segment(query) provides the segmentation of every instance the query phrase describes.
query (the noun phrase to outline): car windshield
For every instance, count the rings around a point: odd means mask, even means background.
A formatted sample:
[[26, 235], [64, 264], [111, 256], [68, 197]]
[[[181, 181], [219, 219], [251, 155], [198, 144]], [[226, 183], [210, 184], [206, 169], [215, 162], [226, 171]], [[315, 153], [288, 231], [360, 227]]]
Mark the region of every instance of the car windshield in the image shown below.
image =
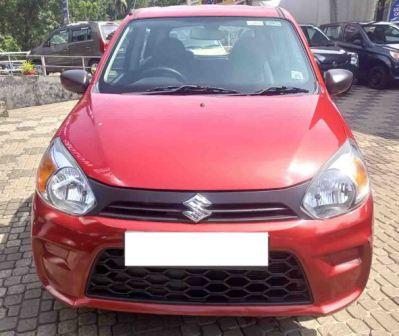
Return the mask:
[[270, 88], [283, 88], [283, 90], [272, 90], [267, 93], [289, 94], [316, 90], [315, 77], [305, 50], [292, 24], [285, 20], [272, 18], [208, 17], [185, 17], [183, 18], [163, 18], [136, 20], [127, 25], [118, 40], [100, 77], [98, 88], [102, 93], [133, 93], [162, 92], [166, 94], [169, 89], [180, 89], [174, 93], [189, 94], [190, 90], [195, 90], [197, 94], [209, 94], [255, 93]]
[[399, 28], [398, 28], [394, 25], [388, 24], [384, 25], [378, 24], [380, 25], [373, 25], [365, 26], [364, 28], [368, 36], [373, 43], [382, 44], [398, 44], [399, 42]]
[[325, 34], [321, 32], [318, 28], [310, 26], [303, 26], [302, 29], [304, 32], [310, 46], [313, 47], [329, 46], [333, 44]]

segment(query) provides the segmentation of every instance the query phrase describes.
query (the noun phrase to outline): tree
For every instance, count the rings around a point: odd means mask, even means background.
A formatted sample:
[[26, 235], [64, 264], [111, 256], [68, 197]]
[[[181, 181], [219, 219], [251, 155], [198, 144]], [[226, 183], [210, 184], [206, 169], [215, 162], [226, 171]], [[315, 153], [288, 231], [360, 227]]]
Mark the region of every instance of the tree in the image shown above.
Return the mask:
[[69, 3], [70, 16], [71, 22], [84, 21], [90, 21], [88, 20], [94, 21], [109, 20], [110, 18], [107, 11], [111, 0], [101, 0], [103, 1], [97, 0], [70, 0]]
[[9, 35], [5, 35], [5, 36], [0, 35], [0, 52], [4, 52], [6, 51], [11, 52], [20, 51], [20, 48], [18, 44], [13, 37]]
[[45, 35], [59, 25], [61, 21], [61, 6], [59, 0], [0, 0], [0, 35], [9, 36], [17, 43], [19, 48], [23, 50], [28, 50], [42, 41]]
[[[7, 51], [22, 50], [29, 50], [44, 41], [50, 32], [62, 25], [63, 20], [61, 0], [0, 0], [0, 40], [1, 48]], [[115, 19], [122, 19], [130, 9], [151, 6], [163, 6], [184, 4], [187, 0], [69, 0], [71, 22], [92, 20], [95, 21]]]
[[114, 0], [114, 17], [115, 21], [117, 19], [125, 16], [128, 9], [128, 5], [127, 0]]

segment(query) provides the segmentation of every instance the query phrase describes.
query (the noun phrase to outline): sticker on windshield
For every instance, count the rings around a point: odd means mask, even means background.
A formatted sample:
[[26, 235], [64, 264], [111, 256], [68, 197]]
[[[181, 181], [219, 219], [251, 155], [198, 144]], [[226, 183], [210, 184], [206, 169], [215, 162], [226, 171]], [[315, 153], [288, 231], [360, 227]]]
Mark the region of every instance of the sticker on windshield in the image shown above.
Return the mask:
[[250, 26], [263, 26], [264, 24], [264, 22], [262, 21], [247, 21], [247, 25]]
[[304, 80], [304, 76], [302, 72], [298, 71], [293, 71], [295, 70], [291, 71], [291, 77], [293, 80], [297, 80], [302, 81]]
[[281, 27], [282, 25], [281, 21], [275, 20], [269, 20], [265, 21], [267, 26], [276, 26]]

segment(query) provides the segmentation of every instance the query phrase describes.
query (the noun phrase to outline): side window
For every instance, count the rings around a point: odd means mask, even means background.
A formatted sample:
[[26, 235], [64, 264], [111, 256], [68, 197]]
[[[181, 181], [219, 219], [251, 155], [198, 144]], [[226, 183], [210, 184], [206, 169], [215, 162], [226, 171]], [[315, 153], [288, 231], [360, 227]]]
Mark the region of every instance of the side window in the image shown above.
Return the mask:
[[49, 43], [50, 46], [54, 46], [62, 44], [68, 43], [68, 30], [63, 30], [56, 33], [50, 38]]
[[92, 35], [91, 28], [89, 27], [84, 27], [76, 30], [72, 30], [72, 42], [78, 42], [87, 41], [92, 39]]
[[361, 44], [363, 39], [361, 35], [361, 31], [359, 26], [357, 25], [348, 25], [345, 27], [344, 34], [344, 40], [345, 42], [354, 44], [359, 45]]
[[341, 32], [342, 30], [341, 26], [329, 26], [324, 29], [325, 34], [331, 39], [336, 41], [340, 39]]

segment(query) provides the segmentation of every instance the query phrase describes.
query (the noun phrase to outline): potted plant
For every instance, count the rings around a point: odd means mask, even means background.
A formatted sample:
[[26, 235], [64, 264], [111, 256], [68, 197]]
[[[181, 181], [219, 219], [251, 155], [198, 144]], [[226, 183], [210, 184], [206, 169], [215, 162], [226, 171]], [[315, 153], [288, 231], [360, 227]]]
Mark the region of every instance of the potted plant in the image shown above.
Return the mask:
[[36, 72], [34, 64], [30, 61], [24, 61], [21, 66], [21, 70], [22, 74], [29, 76], [35, 75]]

